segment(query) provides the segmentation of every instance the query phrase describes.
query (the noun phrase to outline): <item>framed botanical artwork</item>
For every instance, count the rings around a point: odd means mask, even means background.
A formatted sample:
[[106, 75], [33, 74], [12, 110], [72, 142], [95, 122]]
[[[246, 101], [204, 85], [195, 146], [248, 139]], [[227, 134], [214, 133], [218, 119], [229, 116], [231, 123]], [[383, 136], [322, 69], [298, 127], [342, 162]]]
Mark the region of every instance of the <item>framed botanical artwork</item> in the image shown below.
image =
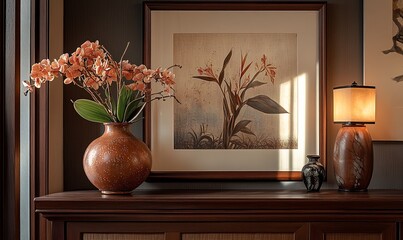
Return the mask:
[[169, 104], [153, 101], [145, 111], [145, 140], [152, 152], [153, 164], [150, 180], [299, 180], [307, 154], [319, 154], [325, 164], [325, 90], [326, 74], [325, 53], [326, 5], [322, 3], [256, 3], [238, 2], [234, 3], [214, 2], [145, 2], [144, 60], [149, 67], [179, 65], [183, 68], [173, 70], [176, 76], [175, 95], [179, 102], [168, 100]]
[[377, 91], [376, 108], [376, 117], [375, 124], [367, 126], [373, 139], [378, 140], [403, 140], [403, 130], [402, 126], [403, 118], [403, 28], [403, 0], [364, 0], [364, 81], [366, 85], [371, 85], [375, 86]]

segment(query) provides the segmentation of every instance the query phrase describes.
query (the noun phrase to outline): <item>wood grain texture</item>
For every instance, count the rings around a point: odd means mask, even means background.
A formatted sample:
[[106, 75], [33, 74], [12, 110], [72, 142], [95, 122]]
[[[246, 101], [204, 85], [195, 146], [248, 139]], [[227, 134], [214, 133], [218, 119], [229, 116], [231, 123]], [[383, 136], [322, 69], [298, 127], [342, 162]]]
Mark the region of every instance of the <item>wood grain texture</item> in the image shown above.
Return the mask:
[[164, 240], [164, 234], [138, 234], [140, 233], [132, 234], [104, 234], [84, 233], [83, 236], [83, 240]]
[[341, 239], [346, 240], [374, 240], [372, 239], [381, 240], [396, 240], [398, 232], [396, 228], [397, 224], [393, 222], [378, 222], [376, 223], [364, 221], [360, 223], [347, 221], [345, 222], [337, 222], [329, 223], [331, 222], [313, 223], [311, 225], [311, 240], [322, 240], [326, 239], [337, 240]]
[[193, 240], [224, 239], [245, 240], [254, 239], [288, 239], [291, 235], [294, 240], [323, 240], [325, 235], [337, 239], [347, 236], [357, 238], [379, 236], [384, 240], [396, 240], [398, 229], [398, 225], [403, 219], [403, 191], [376, 191], [353, 193], [340, 192], [335, 190], [322, 191], [318, 193], [308, 193], [301, 191], [202, 191], [158, 190], [160, 191], [135, 191], [132, 195], [122, 196], [105, 196], [96, 191], [68, 192], [51, 194], [36, 199], [36, 211], [47, 219], [56, 224], [52, 232], [55, 239], [65, 239], [72, 240], [81, 239], [83, 233], [94, 234], [165, 234], [165, 240]]
[[382, 240], [382, 235], [378, 234], [359, 233], [335, 233], [331, 234], [326, 234], [325, 239], [328, 240]]
[[305, 223], [287, 223], [265, 222], [246, 222], [219, 221], [215, 220], [208, 222], [202, 220], [197, 222], [175, 221], [168, 221], [166, 220], [155, 222], [144, 219], [144, 220], [129, 222], [125, 221], [107, 222], [69, 222], [66, 228], [67, 236], [67, 240], [71, 240], [80, 239], [83, 233], [102, 234], [109, 234], [114, 233], [138, 235], [145, 234], [163, 234], [165, 240], [182, 240], [184, 236], [193, 237], [193, 235], [208, 234], [218, 234], [222, 237], [227, 236], [235, 237], [237, 235], [259, 236], [264, 235], [270, 236], [272, 232], [275, 236], [284, 235], [293, 235], [296, 240], [306, 240], [309, 233], [309, 225]]
[[[183, 1], [185, 2], [178, 1], [176, 2], [174, 1], [167, 5], [167, 4], [162, 1], [152, 1], [148, 2], [146, 8], [153, 10], [218, 10], [224, 10], [222, 11], [231, 10], [235, 11], [240, 10], [240, 11], [249, 10], [262, 10], [260, 11], [269, 10], [320, 10], [324, 5], [320, 2], [314, 3], [316, 2], [304, 3], [303, 5], [295, 4], [296, 2], [285, 1], [282, 3], [276, 2], [269, 4], [262, 2], [255, 2], [249, 1], [239, 2], [212, 2], [199, 1]], [[230, 3], [231, 6], [227, 5]]]
[[183, 234], [181, 240], [294, 240], [294, 234], [292, 233], [251, 233], [247, 234], [241, 233], [200, 233], [198, 234]]
[[[242, 211], [237, 217], [241, 218], [257, 212], [274, 213], [289, 213], [288, 217], [292, 215], [297, 218], [301, 216], [299, 211], [306, 213], [310, 216], [321, 215], [321, 218], [336, 219], [337, 215], [331, 214], [344, 211], [360, 212], [369, 214], [368, 219], [377, 217], [374, 212], [388, 213], [390, 217], [403, 211], [403, 191], [372, 191], [352, 194], [330, 190], [324, 190], [317, 193], [308, 193], [304, 190], [293, 191], [247, 190], [222, 191], [217, 190], [138, 190], [129, 195], [113, 196], [104, 196], [98, 191], [81, 191], [57, 193], [41, 197], [35, 199], [36, 212], [46, 215], [50, 213], [88, 213], [109, 214], [126, 212], [137, 213], [144, 213], [156, 211], [167, 211], [171, 213], [178, 213], [189, 210], [199, 212], [228, 213]], [[176, 217], [192, 217], [189, 215], [179, 215]], [[330, 215], [326, 217], [325, 211]]]
[[128, 234], [162, 234], [165, 236], [164, 240], [181, 240], [184, 236], [197, 238], [200, 234], [203, 238], [208, 237], [217, 236], [229, 238], [230, 237], [237, 238], [236, 235], [240, 235], [249, 238], [252, 236], [259, 237], [263, 236], [268, 237], [286, 237], [291, 235], [296, 240], [308, 240], [309, 232], [309, 225], [305, 223], [285, 222], [269, 222], [265, 221], [255, 222], [240, 222], [213, 220], [211, 222], [197, 221], [159, 221], [155, 222], [144, 219], [144, 220], [129, 222], [125, 221], [107, 222], [102, 221], [94, 222], [68, 222], [66, 228], [66, 236], [68, 240], [72, 240], [81, 239], [81, 236], [86, 233], [97, 234], [109, 234], [113, 233]]

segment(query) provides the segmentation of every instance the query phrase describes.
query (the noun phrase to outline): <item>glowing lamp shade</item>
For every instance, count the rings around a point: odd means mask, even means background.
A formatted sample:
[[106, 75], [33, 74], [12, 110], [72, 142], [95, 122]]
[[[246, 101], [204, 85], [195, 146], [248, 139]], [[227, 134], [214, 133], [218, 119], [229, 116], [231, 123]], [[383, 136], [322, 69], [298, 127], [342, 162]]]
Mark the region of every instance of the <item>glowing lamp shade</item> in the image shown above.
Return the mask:
[[361, 124], [371, 124], [375, 123], [375, 106], [376, 90], [374, 86], [358, 86], [355, 82], [350, 86], [336, 87], [333, 91], [334, 115], [334, 123], [343, 123], [352, 124], [356, 123]]

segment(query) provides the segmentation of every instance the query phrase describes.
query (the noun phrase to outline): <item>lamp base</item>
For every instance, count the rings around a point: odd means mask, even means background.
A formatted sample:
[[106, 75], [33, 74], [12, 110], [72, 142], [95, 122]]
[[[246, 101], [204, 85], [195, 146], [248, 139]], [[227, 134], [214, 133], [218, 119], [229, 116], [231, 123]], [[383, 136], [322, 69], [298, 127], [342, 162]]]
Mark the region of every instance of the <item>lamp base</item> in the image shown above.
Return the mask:
[[362, 191], [366, 191], [372, 177], [373, 165], [373, 150], [371, 137], [365, 125], [344, 125], [339, 131], [336, 138], [334, 149], [333, 163], [336, 180], [340, 191], [352, 191], [357, 192]]

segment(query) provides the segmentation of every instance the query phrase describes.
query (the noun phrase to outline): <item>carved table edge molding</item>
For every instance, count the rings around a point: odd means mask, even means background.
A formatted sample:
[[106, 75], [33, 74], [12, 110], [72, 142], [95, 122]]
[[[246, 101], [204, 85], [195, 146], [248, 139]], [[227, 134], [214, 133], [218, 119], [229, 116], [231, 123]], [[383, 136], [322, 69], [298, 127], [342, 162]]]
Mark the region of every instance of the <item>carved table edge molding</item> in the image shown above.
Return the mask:
[[340, 192], [336, 190], [324, 190], [318, 193], [307, 193], [302, 190], [163, 190], [138, 190], [129, 195], [103, 195], [96, 191], [77, 191], [56, 193], [35, 198], [35, 211], [39, 213], [59, 212], [72, 213], [88, 213], [97, 212], [107, 213], [130, 212], [137, 213], [157, 211], [185, 212], [187, 210], [196, 211], [222, 211], [226, 212], [235, 211], [265, 211], [269, 212], [294, 211], [294, 212], [311, 210], [320, 213], [320, 211], [333, 212], [348, 210], [353, 210], [358, 213], [364, 211], [376, 211], [387, 212], [391, 210], [398, 212], [403, 211], [403, 190], [371, 190], [367, 192]]

